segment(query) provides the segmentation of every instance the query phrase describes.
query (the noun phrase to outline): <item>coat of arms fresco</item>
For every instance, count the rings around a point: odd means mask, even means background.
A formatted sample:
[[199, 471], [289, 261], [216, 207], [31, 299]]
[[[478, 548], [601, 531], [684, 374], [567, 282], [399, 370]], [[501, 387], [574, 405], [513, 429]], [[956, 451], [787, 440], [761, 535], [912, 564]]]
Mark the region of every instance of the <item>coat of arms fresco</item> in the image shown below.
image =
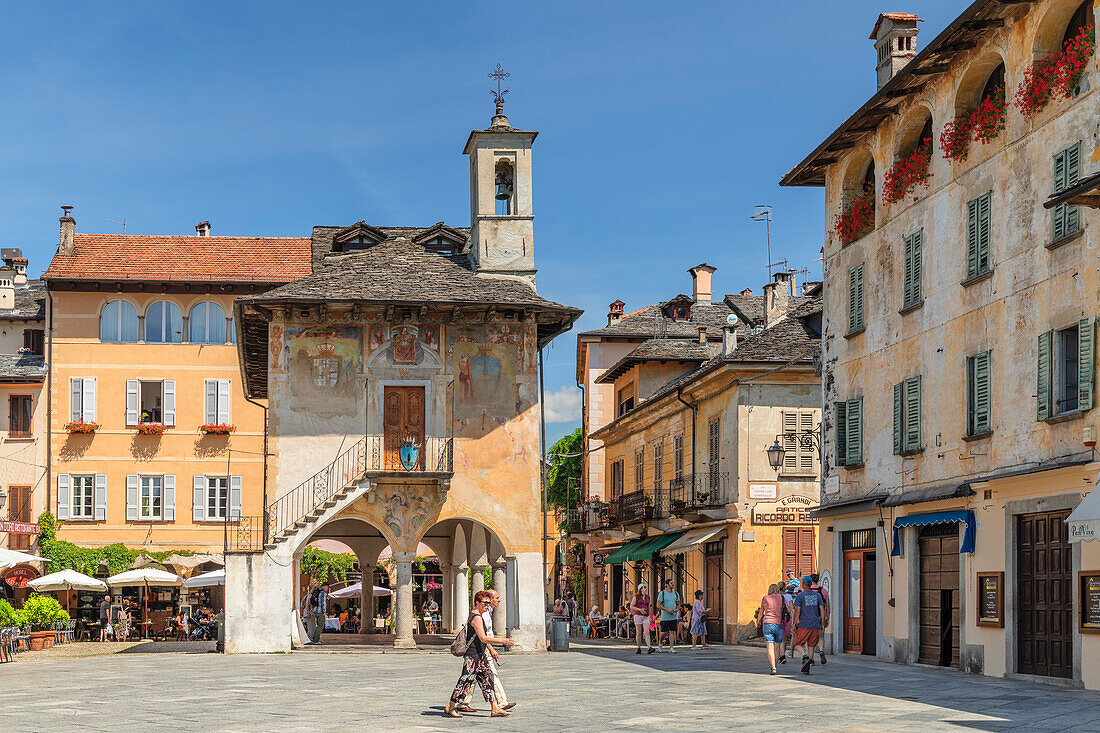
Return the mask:
[[361, 390], [357, 386], [356, 376], [359, 370], [360, 354], [360, 329], [356, 327], [325, 325], [300, 326], [288, 325], [286, 329], [286, 341], [289, 354], [286, 365], [289, 376], [289, 384], [292, 409], [322, 415], [357, 415]]

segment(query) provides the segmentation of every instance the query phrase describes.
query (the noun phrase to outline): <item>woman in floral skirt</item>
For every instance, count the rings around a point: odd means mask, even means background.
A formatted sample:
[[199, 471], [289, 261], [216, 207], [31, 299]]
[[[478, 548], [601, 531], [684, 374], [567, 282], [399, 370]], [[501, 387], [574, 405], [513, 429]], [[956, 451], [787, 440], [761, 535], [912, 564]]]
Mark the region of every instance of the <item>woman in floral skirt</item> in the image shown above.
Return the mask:
[[494, 694], [493, 672], [486, 658], [490, 645], [496, 643], [509, 647], [514, 644], [514, 640], [487, 636], [482, 616], [490, 607], [491, 593], [487, 591], [478, 591], [474, 598], [475, 607], [467, 623], [466, 636], [468, 643], [461, 674], [444, 712], [447, 716], [457, 718], [464, 717], [455, 708], [460, 704], [475, 683], [479, 686], [486, 701], [490, 703], [493, 717], [505, 717], [511, 714], [499, 706]]

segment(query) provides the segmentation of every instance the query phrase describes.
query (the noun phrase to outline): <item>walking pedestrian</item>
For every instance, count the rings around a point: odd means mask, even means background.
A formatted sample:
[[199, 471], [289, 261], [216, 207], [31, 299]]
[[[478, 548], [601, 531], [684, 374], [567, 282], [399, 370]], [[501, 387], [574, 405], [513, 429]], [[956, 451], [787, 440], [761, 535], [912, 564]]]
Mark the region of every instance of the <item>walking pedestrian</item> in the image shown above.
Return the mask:
[[635, 626], [636, 654], [641, 654], [641, 641], [644, 635], [647, 647], [647, 653], [652, 654], [654, 650], [652, 644], [649, 625], [650, 619], [650, 597], [646, 592], [648, 588], [645, 583], [639, 583], [630, 603], [630, 611], [633, 615], [633, 621]]
[[[497, 704], [504, 710], [509, 710], [515, 706], [517, 702], [508, 702], [500, 677], [497, 662], [500, 656], [490, 644], [486, 646], [486, 661], [492, 673], [494, 694]], [[494, 590], [483, 591], [490, 594], [489, 608], [481, 614], [484, 625], [486, 636], [491, 638], [494, 632], [492, 622], [492, 614], [500, 603], [501, 599], [498, 592]], [[461, 712], [478, 712], [471, 706], [472, 686], [467, 691], [462, 701], [455, 709]]]
[[310, 638], [308, 645], [322, 645], [320, 638], [325, 624], [325, 617], [327, 610], [328, 586], [327, 582], [312, 591], [309, 598], [311, 626], [307, 623], [307, 628]]
[[[827, 606], [830, 603], [829, 594], [820, 583], [820, 576], [816, 573], [810, 573], [811, 582], [811, 589], [820, 592]], [[824, 641], [822, 641], [819, 651], [820, 659], [822, 665], [827, 664], [826, 654], [824, 650]], [[826, 621], [821, 628], [826, 629], [828, 625]]]
[[770, 674], [776, 675], [777, 656], [783, 657], [782, 646], [784, 635], [784, 629], [783, 625], [787, 611], [786, 602], [781, 592], [780, 584], [772, 584], [768, 590], [768, 594], [761, 599], [761, 603], [758, 613], [766, 646], [771, 669]]
[[110, 622], [110, 617], [111, 595], [106, 595], [100, 604], [99, 609], [100, 631], [100, 642], [107, 642], [107, 636], [112, 630]]
[[463, 669], [449, 701], [444, 710], [445, 715], [456, 718], [463, 717], [457, 708], [475, 683], [479, 686], [486, 701], [491, 704], [491, 717], [503, 717], [512, 715], [498, 704], [494, 690], [493, 672], [486, 658], [491, 656], [495, 659], [497, 653], [493, 649], [491, 654], [487, 651], [492, 649], [491, 644], [500, 644], [508, 648], [514, 644], [514, 640], [497, 638], [487, 634], [483, 614], [491, 608], [491, 591], [478, 591], [474, 598], [475, 607], [466, 623], [467, 650], [463, 658]]
[[706, 634], [707, 636], [706, 626], [707, 616], [711, 608], [705, 607], [703, 599], [704, 595], [702, 590], [696, 590], [694, 596], [691, 614], [691, 626], [690, 630], [693, 650], [696, 648], [697, 638], [702, 648], [706, 648], [707, 644]]
[[814, 664], [814, 651], [820, 639], [820, 632], [828, 617], [828, 607], [821, 593], [810, 589], [812, 579], [808, 575], [801, 580], [802, 591], [795, 597], [793, 620], [795, 628], [794, 646], [796, 651], [802, 649], [802, 664], [801, 671], [805, 674], [809, 674], [810, 667]]
[[794, 636], [793, 615], [793, 606], [795, 595], [797, 594], [799, 584], [797, 580], [793, 580], [781, 589], [788, 612], [784, 624], [784, 633], [783, 642], [780, 649], [782, 656], [779, 662], [785, 664], [788, 658], [794, 659], [794, 649], [793, 640]]
[[664, 589], [658, 594], [657, 605], [660, 612], [660, 622], [658, 644], [660, 649], [661, 635], [667, 635], [669, 653], [676, 653], [675, 647], [678, 621], [678, 611], [681, 599], [678, 593], [674, 589], [674, 582], [671, 578], [665, 581]]

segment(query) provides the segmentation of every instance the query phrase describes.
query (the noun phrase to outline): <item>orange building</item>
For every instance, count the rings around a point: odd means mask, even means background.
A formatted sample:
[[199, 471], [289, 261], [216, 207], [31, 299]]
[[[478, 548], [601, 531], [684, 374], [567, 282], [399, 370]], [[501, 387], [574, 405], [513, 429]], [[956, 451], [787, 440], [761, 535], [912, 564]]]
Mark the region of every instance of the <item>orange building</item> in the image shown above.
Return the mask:
[[[247, 399], [241, 386], [232, 303], [237, 296], [259, 293], [310, 273], [310, 238], [210, 237], [208, 221], [196, 227], [197, 236], [77, 234], [73, 217], [62, 216], [60, 246], [46, 273], [49, 324], [47, 342], [49, 413], [48, 451], [51, 495], [46, 502], [62, 522], [57, 537], [88, 547], [121, 542], [131, 548], [222, 552], [224, 533], [234, 533], [234, 519], [263, 512], [265, 476], [264, 407]], [[235, 426], [231, 434], [217, 434], [217, 425]]]

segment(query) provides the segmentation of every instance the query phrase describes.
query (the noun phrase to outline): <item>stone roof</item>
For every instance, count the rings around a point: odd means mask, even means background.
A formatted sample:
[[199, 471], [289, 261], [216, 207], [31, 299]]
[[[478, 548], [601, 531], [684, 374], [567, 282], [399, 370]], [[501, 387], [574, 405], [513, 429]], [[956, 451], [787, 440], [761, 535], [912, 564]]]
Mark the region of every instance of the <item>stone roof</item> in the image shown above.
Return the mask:
[[596, 383], [611, 383], [636, 364], [652, 361], [665, 362], [669, 361], [702, 362], [715, 356], [722, 347], [717, 343], [700, 344], [697, 340], [669, 339], [649, 339], [636, 347], [596, 379]]
[[[744, 334], [744, 326], [751, 328], [763, 326], [764, 316], [764, 295], [726, 295], [723, 301], [697, 302], [692, 304], [690, 318], [686, 321], [676, 321], [663, 315], [663, 307], [686, 298], [690, 301], [690, 296], [680, 295], [660, 304], [648, 306], [623, 317], [619, 322], [599, 329], [583, 332], [580, 336], [589, 336], [635, 338], [678, 338], [697, 339], [699, 327], [705, 327], [711, 336], [718, 336], [728, 323], [727, 319], [731, 313], [739, 319], [738, 332]], [[808, 296], [792, 296], [788, 307], [794, 311], [815, 298]]]
[[0, 309], [0, 320], [17, 321], [36, 321], [45, 319], [45, 283], [40, 280], [28, 280], [26, 284], [15, 286], [15, 307], [11, 309]]
[[0, 382], [23, 381], [44, 381], [47, 372], [44, 362], [44, 356], [27, 354], [0, 354]]
[[914, 14], [906, 12], [881, 12], [868, 39], [870, 40], [877, 40], [878, 31], [883, 21], [887, 19], [901, 23], [912, 22], [923, 22], [923, 19]]
[[310, 238], [95, 234], [75, 233], [74, 238], [74, 253], [56, 253], [43, 280], [101, 281], [271, 283], [285, 283], [311, 273]]
[[805, 318], [822, 312], [823, 308], [823, 298], [819, 295], [811, 297], [805, 297], [802, 302], [789, 308], [788, 317]]
[[[449, 227], [441, 221], [427, 227], [367, 227], [383, 236], [379, 243], [402, 238], [414, 243], [418, 243], [437, 234], [446, 237], [460, 236], [463, 243], [461, 249], [451, 258], [460, 264], [468, 266], [468, 248], [470, 232], [470, 227]], [[334, 252], [334, 237], [348, 229], [346, 226], [319, 226], [313, 228], [311, 254], [313, 270], [317, 271], [323, 266], [325, 258], [331, 255], [345, 254], [341, 252]]]

